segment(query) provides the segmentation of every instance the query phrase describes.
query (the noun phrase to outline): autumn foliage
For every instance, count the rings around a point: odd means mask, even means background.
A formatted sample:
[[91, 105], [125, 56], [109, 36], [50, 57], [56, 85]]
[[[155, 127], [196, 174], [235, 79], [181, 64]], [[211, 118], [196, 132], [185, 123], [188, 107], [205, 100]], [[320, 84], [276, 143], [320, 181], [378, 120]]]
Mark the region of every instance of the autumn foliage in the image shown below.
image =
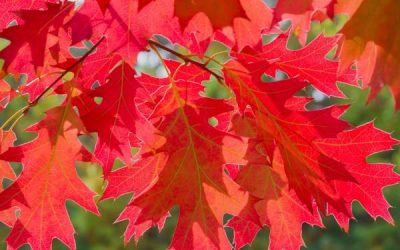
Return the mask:
[[[371, 0], [281, 0], [272, 8], [260, 0], [86, 0], [82, 2], [31, 0], [0, 0], [0, 38], [7, 43], [0, 51], [2, 61], [0, 95], [1, 106], [0, 117], [4, 117], [13, 101], [23, 96], [27, 103], [1, 122], [0, 179], [13, 180], [12, 184], [0, 192], [0, 221], [12, 228], [6, 240], [9, 249], [16, 249], [27, 243], [34, 249], [51, 249], [53, 240], [57, 238], [70, 248], [75, 250], [74, 229], [65, 206], [68, 200], [99, 216], [98, 202], [131, 193], [133, 197], [117, 221], [129, 221], [124, 237], [125, 242], [136, 241], [152, 226], [162, 229], [172, 207], [179, 207], [179, 218], [170, 249], [238, 249], [252, 242], [257, 233], [266, 226], [270, 229], [270, 249], [297, 249], [303, 245], [301, 234], [303, 224], [323, 226], [321, 216], [333, 215], [344, 230], [348, 230], [349, 222], [353, 217], [352, 204], [356, 199], [373, 218], [381, 217], [392, 224], [389, 206], [381, 192], [384, 187], [398, 183], [400, 178], [388, 163], [368, 163], [367, 158], [375, 153], [391, 150], [399, 142], [369, 123], [354, 128], [340, 117], [349, 107], [336, 105], [312, 110], [305, 107], [313, 99], [303, 94], [309, 85], [328, 96], [346, 99], [337, 82], [361, 88], [372, 88], [372, 96], [385, 84], [390, 85], [400, 104], [400, 32], [392, 34], [390, 29], [400, 22], [400, 2], [396, 0], [375, 1]], [[94, 162], [102, 167], [105, 189], [100, 195], [92, 191], [81, 181], [76, 169], [76, 162]], [[328, 37], [322, 34], [311, 41], [306, 41], [312, 22], [331, 19], [340, 14], [346, 15], [349, 19], [336, 36]], [[53, 97], [61, 100], [23, 131], [34, 135], [33, 139], [20, 144], [14, 127], [46, 100]], [[166, 77], [159, 77], [135, 72], [139, 52], [150, 50], [156, 54]], [[211, 80], [228, 93], [227, 98], [213, 98], [205, 92]], [[94, 148], [90, 149], [82, 143], [82, 136], [96, 137]], [[302, 47], [295, 50], [287, 47], [289, 37], [296, 37]], [[22, 163], [22, 171], [17, 177], [9, 162]], [[209, 48], [216, 44], [224, 45], [225, 50], [212, 54]], [[225, 231], [226, 226], [234, 230], [233, 243], [228, 240]], [[117, 158], [125, 164], [122, 168], [112, 169]], [[282, 29], [284, 19], [291, 22], [289, 29]], [[70, 53], [73, 49], [82, 51], [80, 55]], [[276, 72], [284, 72], [284, 79], [278, 77]], [[10, 78], [19, 83], [10, 86]], [[225, 215], [230, 215], [230, 220], [225, 224]]]

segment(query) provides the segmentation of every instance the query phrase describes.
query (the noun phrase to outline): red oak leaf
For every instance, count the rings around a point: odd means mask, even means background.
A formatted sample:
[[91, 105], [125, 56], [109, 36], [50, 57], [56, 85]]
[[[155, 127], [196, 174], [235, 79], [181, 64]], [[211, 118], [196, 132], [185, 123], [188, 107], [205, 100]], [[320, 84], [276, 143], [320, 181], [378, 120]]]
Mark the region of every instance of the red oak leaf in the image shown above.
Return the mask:
[[[140, 86], [139, 82], [135, 79], [135, 72], [126, 62], [122, 62], [110, 73], [107, 83], [93, 90], [85, 90], [83, 97], [78, 97], [82, 120], [89, 132], [97, 132], [98, 137], [94, 153], [97, 158], [102, 162], [105, 175], [110, 172], [114, 163], [115, 159], [119, 158], [127, 164], [130, 163], [132, 155], [131, 150], [130, 139], [135, 130], [135, 124], [140, 119], [140, 115], [136, 109], [135, 98], [137, 90]], [[101, 97], [101, 104], [93, 103], [96, 97]]]
[[[142, 180], [141, 175], [148, 175], [143, 168], [151, 172], [158, 173], [157, 177], [145, 191], [139, 191], [134, 187], [129, 191], [139, 192], [118, 219], [130, 221], [124, 239], [129, 240], [134, 234], [136, 240], [143, 231], [151, 225], [162, 224], [169, 211], [173, 206], [178, 205], [180, 209], [179, 222], [170, 248], [179, 249], [206, 249], [228, 248], [230, 244], [226, 237], [223, 229], [222, 218], [225, 213], [236, 214], [244, 205], [247, 199], [246, 194], [239, 190], [239, 186], [230, 180], [224, 173], [223, 164], [235, 160], [240, 161], [240, 156], [245, 149], [244, 143], [238, 138], [233, 137], [212, 127], [207, 120], [211, 117], [228, 111], [232, 108], [222, 101], [201, 97], [198, 93], [205, 88], [197, 83], [172, 79], [164, 93], [164, 97], [157, 106], [151, 117], [163, 117], [156, 129], [157, 137], [151, 141], [141, 138], [147, 148], [151, 148], [152, 152], [142, 155], [142, 160], [138, 161], [135, 168], [129, 167], [118, 170], [109, 176], [125, 176], [132, 180], [126, 173], [132, 173], [137, 174], [136, 180]], [[113, 194], [107, 192], [112, 198], [128, 191], [123, 189]], [[223, 154], [222, 148], [226, 148], [228, 153]], [[138, 173], [141, 167], [143, 173]]]
[[340, 74], [338, 72], [339, 62], [327, 59], [326, 56], [331, 49], [337, 44], [338, 38], [328, 38], [321, 35], [302, 49], [296, 50], [290, 50], [286, 47], [287, 37], [282, 34], [272, 42], [262, 47], [262, 52], [247, 49], [239, 53], [234, 55], [240, 58], [246, 57], [246, 60], [257, 61], [265, 60], [271, 64], [266, 68], [265, 73], [274, 76], [277, 69], [285, 72], [291, 77], [296, 77], [301, 80], [309, 81], [314, 86], [321, 91], [328, 95], [342, 97], [344, 96], [335, 83], [341, 81], [349, 84], [356, 85], [356, 71], [350, 69]]
[[323, 212], [326, 201], [339, 210], [344, 210], [341, 197], [337, 195], [331, 181], [336, 178], [348, 181], [353, 181], [353, 179], [340, 163], [331, 158], [325, 156], [312, 142], [318, 138], [333, 137], [349, 125], [332, 115], [337, 112], [331, 108], [322, 110], [311, 111], [291, 110], [285, 106], [287, 100], [291, 99], [295, 93], [305, 87], [307, 83], [292, 79], [269, 83], [261, 82], [261, 73], [269, 66], [264, 64], [247, 64], [247, 68], [235, 61], [229, 61], [224, 68], [225, 79], [237, 96], [239, 106], [242, 110], [246, 105], [250, 105], [255, 115], [257, 138], [265, 143], [262, 150], [272, 163], [273, 154], [277, 147], [282, 157], [287, 177], [290, 187], [294, 189], [301, 201], [311, 209], [314, 198], [319, 207]]
[[[388, 210], [390, 206], [386, 201], [382, 191], [383, 188], [400, 182], [400, 176], [393, 172], [393, 166], [389, 164], [367, 164], [367, 157], [378, 152], [390, 150], [392, 146], [399, 143], [396, 139], [391, 138], [389, 134], [374, 128], [372, 122], [355, 129], [338, 134], [337, 138], [327, 139], [319, 139], [314, 142], [323, 153], [346, 165], [346, 168], [357, 182], [348, 182], [337, 180], [334, 183], [336, 190], [345, 201], [347, 209], [351, 214], [351, 205], [354, 200], [358, 200], [370, 215], [374, 218], [379, 216], [392, 223], [394, 222]], [[348, 229], [349, 224], [349, 220], [353, 218], [339, 212], [333, 208], [329, 208], [329, 212], [333, 214], [343, 228]]]
[[[270, 229], [270, 249], [277, 249], [287, 248], [292, 249], [298, 249], [303, 243], [301, 237], [301, 228], [303, 223], [322, 226], [318, 213], [314, 205], [310, 211], [293, 190], [289, 188], [288, 174], [285, 172], [284, 159], [277, 149], [269, 166], [270, 159], [261, 153], [261, 148], [268, 145], [255, 138], [249, 147], [247, 157], [248, 163], [238, 171], [234, 166], [230, 166], [230, 171], [232, 178], [250, 193], [253, 197], [243, 211], [229, 222], [227, 225], [235, 229], [235, 241], [238, 248], [251, 243], [257, 233], [265, 223]], [[339, 133], [336, 138], [317, 139], [312, 142], [320, 149], [321, 153], [344, 164], [346, 169], [355, 181], [347, 181], [343, 179], [332, 181], [335, 190], [345, 201], [347, 212], [340, 212], [328, 205], [328, 213], [332, 213], [343, 228], [348, 229], [349, 222], [352, 218], [351, 205], [354, 200], [358, 200], [374, 218], [380, 216], [392, 223], [391, 217], [388, 211], [389, 206], [385, 200], [382, 191], [384, 187], [398, 183], [400, 179], [399, 175], [393, 172], [393, 166], [382, 164], [368, 164], [366, 158], [373, 153], [388, 150], [398, 142], [390, 137], [390, 135], [377, 129], [371, 123], [355, 129]], [[233, 119], [233, 129], [239, 132], [244, 131], [236, 129], [245, 125], [250, 130], [249, 124], [256, 125], [251, 117], [246, 116], [243, 118]], [[354, 145], [358, 146], [356, 151], [352, 150]]]
[[33, 249], [51, 249], [53, 238], [58, 238], [70, 248], [75, 249], [74, 230], [70, 221], [65, 204], [67, 200], [73, 201], [93, 213], [98, 213], [93, 199], [95, 194], [87, 188], [79, 178], [75, 168], [75, 161], [81, 158], [82, 147], [77, 136], [83, 128], [73, 110], [67, 107], [60, 107], [47, 112], [47, 117], [32, 130], [38, 132], [38, 137], [32, 142], [10, 149], [1, 155], [2, 160], [19, 161], [23, 164], [23, 171], [20, 177], [9, 187], [0, 194], [0, 209], [19, 208], [20, 214], [6, 240], [9, 248], [16, 249], [27, 242]]
[[56, 37], [58, 32], [62, 27], [65, 19], [70, 13], [73, 8], [73, 3], [59, 4], [46, 3], [47, 10], [39, 9], [35, 9], [19, 10], [15, 13], [24, 21], [20, 24], [6, 28], [0, 33], [0, 37], [9, 40], [11, 44], [4, 49], [0, 51], [0, 58], [4, 59], [4, 63], [3, 70], [19, 73], [27, 73], [32, 76], [34, 76], [38, 68], [48, 64], [53, 58], [51, 54], [47, 51], [58, 42]]

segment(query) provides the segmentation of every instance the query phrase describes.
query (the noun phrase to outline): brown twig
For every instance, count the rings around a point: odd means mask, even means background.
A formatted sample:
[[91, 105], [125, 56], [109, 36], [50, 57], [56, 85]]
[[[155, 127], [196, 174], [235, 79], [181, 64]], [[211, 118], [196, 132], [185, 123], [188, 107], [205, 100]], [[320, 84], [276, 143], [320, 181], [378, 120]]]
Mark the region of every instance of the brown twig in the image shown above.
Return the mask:
[[163, 50], [168, 52], [173, 55], [181, 59], [186, 63], [191, 63], [200, 68], [208, 72], [216, 78], [219, 82], [223, 82], [224, 78], [213, 71], [211, 69], [207, 68], [206, 64], [201, 63], [190, 58], [173, 50], [162, 44], [158, 43], [158, 42], [153, 40], [149, 40], [149, 44], [157, 47]]
[[26, 110], [24, 110], [24, 113], [26, 113], [29, 108], [37, 104], [40, 99], [59, 81], [69, 72], [85, 60], [100, 44], [105, 38], [104, 36], [95, 44], [80, 58], [70, 66], [66, 69], [64, 70], [62, 74], [58, 77], [41, 93], [34, 101], [30, 102]]

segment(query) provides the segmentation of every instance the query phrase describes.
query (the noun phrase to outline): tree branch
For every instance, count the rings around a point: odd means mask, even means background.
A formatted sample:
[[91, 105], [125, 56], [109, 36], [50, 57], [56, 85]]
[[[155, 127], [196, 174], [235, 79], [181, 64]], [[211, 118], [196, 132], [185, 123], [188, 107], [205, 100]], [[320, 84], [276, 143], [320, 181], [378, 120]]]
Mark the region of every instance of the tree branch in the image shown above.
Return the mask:
[[220, 82], [221, 82], [225, 79], [224, 78], [205, 66], [208, 64], [201, 63], [192, 59], [191, 58], [177, 52], [158, 42], [153, 40], [149, 40], [149, 44], [153, 45], [163, 50], [168, 52], [173, 55], [181, 59], [186, 63], [191, 63], [200, 68], [208, 72], [212, 75]]
[[[37, 103], [50, 89], [68, 73], [85, 60], [101, 43], [105, 38], [104, 36], [95, 44], [80, 58], [70, 66], [66, 69], [64, 70], [62, 74], [53, 81], [37, 98], [33, 101], [29, 103], [28, 107], [31, 107], [37, 104]], [[25, 110], [24, 113], [26, 113], [29, 108]]]

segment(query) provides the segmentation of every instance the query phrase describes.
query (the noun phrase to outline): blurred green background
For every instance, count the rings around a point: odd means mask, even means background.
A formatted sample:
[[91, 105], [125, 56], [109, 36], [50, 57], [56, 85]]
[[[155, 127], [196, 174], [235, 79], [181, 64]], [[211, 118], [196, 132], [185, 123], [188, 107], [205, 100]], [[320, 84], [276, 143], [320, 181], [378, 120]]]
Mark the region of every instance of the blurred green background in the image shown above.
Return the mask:
[[[149, 230], [140, 240], [137, 246], [132, 242], [125, 246], [123, 242], [123, 232], [128, 223], [124, 222], [113, 224], [120, 213], [131, 198], [131, 195], [126, 195], [116, 200], [109, 200], [98, 203], [102, 216], [101, 218], [86, 212], [71, 201], [66, 204], [77, 233], [76, 239], [78, 250], [146, 249], [166, 249], [170, 242], [177, 222], [178, 208], [174, 208], [171, 212], [172, 216], [167, 221], [165, 228], [160, 233], [155, 229]], [[374, 221], [363, 209], [357, 202], [353, 205], [356, 221], [351, 221], [350, 232], [346, 233], [342, 231], [332, 217], [324, 218], [325, 229], [303, 225], [303, 237], [308, 249], [336, 250], [355, 249], [389, 249], [400, 249], [400, 226], [390, 225], [381, 219]], [[400, 114], [394, 109], [394, 101], [388, 88], [384, 88], [374, 100], [368, 101], [369, 90], [365, 90], [339, 83], [340, 88], [349, 99], [330, 99], [310, 86], [303, 94], [314, 97], [314, 101], [307, 107], [311, 109], [321, 108], [333, 104], [351, 104], [348, 112], [341, 117], [355, 126], [374, 120], [376, 126], [393, 134], [393, 136], [400, 139]], [[17, 144], [34, 138], [34, 134], [29, 134], [24, 131], [29, 125], [41, 119], [44, 111], [60, 103], [63, 97], [50, 96], [45, 98], [23, 118], [19, 120], [14, 130], [18, 135]], [[106, 184], [101, 179], [101, 167], [91, 164], [78, 164], [77, 169], [82, 179], [89, 187], [100, 195]], [[155, 54], [151, 52], [142, 52], [139, 57], [139, 62], [136, 67], [138, 72], [144, 72], [158, 76], [165, 75]], [[322, 32], [330, 36], [334, 35], [345, 21], [346, 17], [338, 17], [333, 21], [326, 21], [322, 24], [313, 23], [309, 38], [309, 42]], [[393, 208], [390, 210], [395, 220], [396, 224], [400, 224], [400, 185], [385, 188], [384, 193]], [[19, 109], [28, 103], [25, 96], [20, 96], [13, 100], [5, 109], [0, 112], [0, 124], [2, 124]], [[227, 91], [214, 80], [205, 83], [207, 95], [218, 98], [224, 98], [228, 96]], [[389, 162], [400, 166], [400, 149], [390, 152], [373, 156], [370, 161]], [[268, 229], [264, 229], [258, 235], [254, 243], [244, 249], [266, 249], [268, 245]], [[0, 225], [0, 249], [5, 249], [4, 240], [9, 230], [4, 225]], [[207, 52], [210, 55], [227, 49], [220, 44], [214, 43]], [[288, 46], [294, 49], [300, 47], [295, 37], [290, 37]], [[23, 82], [17, 82], [10, 76], [7, 80], [12, 88], [17, 88]], [[93, 138], [87, 136], [81, 138], [83, 143], [89, 146], [93, 146]], [[59, 241], [55, 240], [54, 249], [67, 249]], [[21, 166], [17, 164], [11, 164], [17, 174], [21, 171]], [[227, 54], [222, 54], [215, 59], [222, 61], [227, 59]], [[2, 185], [6, 187], [11, 184], [11, 180], [5, 180]], [[278, 72], [276, 78], [285, 78], [284, 73]], [[78, 48], [71, 53], [83, 53]], [[209, 68], [216, 68], [219, 66], [211, 63]], [[265, 37], [265, 42], [269, 41], [272, 37]], [[170, 57], [167, 52], [163, 54], [166, 58]], [[282, 27], [287, 27], [288, 23], [282, 23]], [[229, 228], [228, 235], [232, 236]], [[23, 249], [29, 249], [26, 245]], [[5, 45], [0, 44], [0, 48]], [[116, 167], [121, 165], [116, 163]], [[333, 51], [329, 56], [333, 55]]]

